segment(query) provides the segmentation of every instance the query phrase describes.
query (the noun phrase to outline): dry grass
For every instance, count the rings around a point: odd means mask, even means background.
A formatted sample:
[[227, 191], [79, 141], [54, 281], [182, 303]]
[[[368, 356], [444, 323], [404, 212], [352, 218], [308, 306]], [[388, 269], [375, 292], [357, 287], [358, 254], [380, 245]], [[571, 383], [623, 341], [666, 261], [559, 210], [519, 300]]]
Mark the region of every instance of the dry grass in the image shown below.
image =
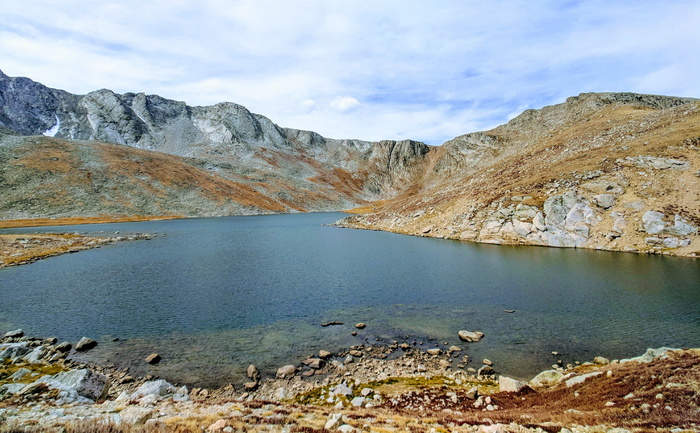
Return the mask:
[[165, 220], [183, 218], [181, 215], [161, 215], [157, 216], [139, 215], [101, 215], [99, 216], [67, 217], [63, 218], [43, 218], [6, 220], [0, 221], [0, 228], [13, 228], [36, 227], [74, 225], [93, 224], [135, 222], [158, 220]]
[[0, 268], [30, 263], [37, 260], [58, 255], [97, 247], [112, 241], [108, 238], [76, 235], [74, 234], [2, 234], [0, 237]]

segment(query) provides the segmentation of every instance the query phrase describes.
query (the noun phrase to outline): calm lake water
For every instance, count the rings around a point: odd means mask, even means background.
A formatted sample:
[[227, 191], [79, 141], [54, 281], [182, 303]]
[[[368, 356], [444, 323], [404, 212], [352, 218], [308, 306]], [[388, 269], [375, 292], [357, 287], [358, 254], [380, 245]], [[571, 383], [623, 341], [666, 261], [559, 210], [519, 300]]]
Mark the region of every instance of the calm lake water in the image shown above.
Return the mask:
[[[85, 335], [101, 342], [89, 355], [96, 361], [132, 367], [136, 373], [148, 373], [186, 384], [212, 385], [243, 382], [246, 367], [251, 362], [270, 375], [281, 365], [298, 362], [320, 349], [337, 350], [354, 344], [399, 341], [428, 347], [461, 344], [477, 369], [483, 357], [491, 358], [498, 372], [526, 379], [555, 362], [550, 352], [557, 351], [565, 362], [589, 360], [598, 355], [614, 358], [637, 356], [649, 347], [671, 346], [676, 347], [700, 346], [700, 261], [689, 259], [567, 249], [490, 246], [324, 226], [345, 216], [337, 213], [214, 218], [17, 230], [11, 232], [63, 231], [159, 233], [153, 240], [126, 242], [88, 251], [55, 257], [24, 266], [0, 270], [0, 332], [21, 327], [30, 335], [51, 336], [74, 341]], [[487, 335], [480, 343], [462, 344], [456, 335], [459, 329], [480, 330]], [[159, 366], [146, 366], [142, 359], [151, 352], [164, 355]], [[356, 338], [350, 334], [357, 322], [368, 323]], [[321, 323], [332, 320], [346, 323], [341, 326], [320, 327]]]

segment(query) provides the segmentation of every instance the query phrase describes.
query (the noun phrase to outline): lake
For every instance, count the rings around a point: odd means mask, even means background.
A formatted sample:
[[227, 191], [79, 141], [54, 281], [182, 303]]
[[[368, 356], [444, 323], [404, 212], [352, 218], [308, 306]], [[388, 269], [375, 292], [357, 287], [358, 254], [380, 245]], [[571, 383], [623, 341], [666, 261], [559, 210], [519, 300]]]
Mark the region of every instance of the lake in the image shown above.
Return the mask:
[[[478, 368], [483, 357], [490, 358], [498, 372], [525, 379], [550, 366], [556, 359], [585, 361], [599, 355], [614, 358], [637, 356], [649, 347], [700, 347], [700, 262], [693, 259], [567, 249], [484, 245], [326, 226], [344, 216], [341, 212], [279, 215], [213, 218], [8, 230], [2, 232], [20, 232], [157, 233], [153, 240], [124, 242], [92, 250], [50, 258], [32, 264], [0, 270], [0, 332], [22, 327], [31, 336], [54, 336], [74, 342], [84, 335], [99, 340], [99, 346], [88, 354], [93, 361], [131, 367], [136, 374], [153, 374], [183, 384], [210, 386], [243, 382], [247, 365], [254, 362], [265, 374], [273, 374], [278, 366], [299, 362], [320, 349], [337, 350], [356, 344], [380, 344], [398, 341], [425, 347], [459, 344], [472, 359], [469, 365]], [[456, 335], [459, 329], [483, 331], [486, 335], [480, 343], [461, 343]], [[159, 352], [164, 360], [157, 366], [146, 365], [142, 359], [151, 352]], [[356, 322], [366, 322], [367, 328], [351, 336]], [[345, 325], [321, 327], [327, 321], [339, 321]]]

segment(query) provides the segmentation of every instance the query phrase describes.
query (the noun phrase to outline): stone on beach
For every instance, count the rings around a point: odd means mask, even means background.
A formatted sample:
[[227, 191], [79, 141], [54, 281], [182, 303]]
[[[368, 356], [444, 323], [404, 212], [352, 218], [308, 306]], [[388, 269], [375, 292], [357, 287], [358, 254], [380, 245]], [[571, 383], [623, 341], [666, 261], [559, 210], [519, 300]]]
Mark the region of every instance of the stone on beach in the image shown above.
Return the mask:
[[20, 338], [24, 336], [24, 333], [22, 329], [18, 329], [16, 330], [7, 332], [4, 334], [4, 338]]
[[366, 326], [366, 324], [361, 322], [359, 323], [358, 323], [354, 326], [358, 329], [364, 329]]
[[285, 365], [287, 366], [280, 367], [277, 372], [276, 374], [276, 378], [283, 379], [285, 379], [293, 377], [296, 373], [296, 367], [293, 365]]
[[257, 382], [260, 378], [260, 373], [256, 366], [254, 364], [250, 364], [247, 369], [246, 372], [247, 377]]

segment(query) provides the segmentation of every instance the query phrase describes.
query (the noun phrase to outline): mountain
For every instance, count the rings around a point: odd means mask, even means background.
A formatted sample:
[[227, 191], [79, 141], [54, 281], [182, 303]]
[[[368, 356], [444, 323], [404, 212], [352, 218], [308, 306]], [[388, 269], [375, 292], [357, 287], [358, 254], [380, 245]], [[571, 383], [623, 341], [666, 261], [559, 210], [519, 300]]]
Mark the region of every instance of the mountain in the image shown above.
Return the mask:
[[526, 111], [506, 124], [485, 132], [467, 134], [449, 141], [432, 152], [426, 160], [420, 182], [396, 198], [358, 211], [365, 214], [348, 217], [338, 224], [346, 227], [378, 229], [407, 234], [499, 244], [588, 248], [605, 250], [661, 253], [700, 257], [698, 230], [700, 226], [700, 100], [628, 93], [589, 93], [569, 98], [562, 104]]
[[[266, 117], [249, 112], [245, 107], [230, 102], [204, 107], [193, 107], [155, 95], [128, 93], [122, 95], [103, 89], [80, 96], [49, 88], [26, 77], [9, 77], [0, 71], [0, 186], [0, 218], [83, 215], [97, 213], [181, 214], [187, 216], [202, 216], [278, 212], [338, 210], [393, 196], [413, 181], [420, 163], [431, 149], [425, 144], [409, 140], [375, 142], [327, 139], [313, 132], [278, 127]], [[58, 191], [63, 200], [47, 200]]]
[[355, 213], [338, 224], [343, 226], [487, 243], [586, 248], [620, 251], [653, 252], [688, 256], [699, 255], [700, 199], [700, 103], [699, 99], [627, 93], [588, 93], [569, 98], [563, 103], [525, 112], [494, 130], [465, 134], [434, 148], [412, 140], [376, 142], [328, 139], [313, 132], [279, 127], [268, 119], [232, 102], [200, 107], [141, 93], [118, 94], [105, 89], [78, 96], [24, 78], [11, 78], [0, 72], [0, 219], [117, 214], [204, 216], [345, 209], [358, 206]]

